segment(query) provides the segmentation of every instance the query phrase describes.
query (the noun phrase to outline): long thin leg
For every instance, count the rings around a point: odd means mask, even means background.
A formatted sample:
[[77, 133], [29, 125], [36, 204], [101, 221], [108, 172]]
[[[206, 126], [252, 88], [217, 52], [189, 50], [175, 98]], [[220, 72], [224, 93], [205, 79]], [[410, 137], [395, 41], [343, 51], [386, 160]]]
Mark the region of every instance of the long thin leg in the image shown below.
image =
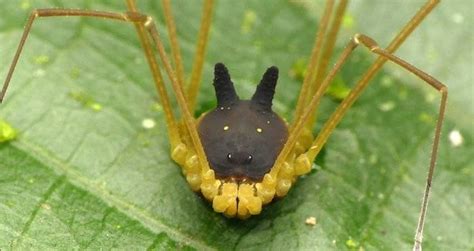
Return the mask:
[[33, 23], [37, 17], [65, 16], [85, 16], [102, 18], [119, 20], [122, 21], [126, 21], [124, 16], [121, 14], [112, 13], [97, 11], [92, 11], [74, 10], [70, 9], [66, 10], [52, 9], [40, 9], [36, 10], [33, 10], [29, 17], [19, 44], [11, 64], [1, 92], [0, 93], [0, 103], [3, 102], [5, 95], [17, 64], [25, 43], [27, 39]]
[[172, 13], [172, 9], [170, 0], [162, 0], [162, 4], [164, 11], [165, 18], [168, 31], [169, 39], [170, 37], [171, 50], [173, 58], [176, 71], [177, 78], [179, 83], [183, 86], [185, 77], [180, 48], [178, 42], [176, 29], [176, 25]]
[[205, 0], [201, 21], [200, 31], [199, 32], [195, 57], [191, 74], [191, 80], [187, 91], [188, 103], [189, 110], [194, 113], [198, 90], [199, 90], [204, 60], [211, 23], [213, 6], [213, 0]]
[[[36, 18], [41, 17], [79, 16], [87, 17], [111, 19], [128, 22], [135, 22], [129, 18], [126, 14], [118, 13], [114, 13], [98, 11], [81, 10], [69, 9], [40, 9], [36, 10], [33, 10], [29, 17], [21, 39], [5, 80], [0, 96], [0, 104], [4, 98], [15, 69], [24, 46]], [[149, 58], [154, 58], [151, 51], [147, 52], [147, 56], [153, 76], [165, 114], [167, 128], [172, 148], [173, 149], [181, 143], [181, 141], [175, 118], [172, 111], [168, 96], [164, 88], [163, 81], [158, 69], [156, 62]]]
[[[204, 197], [209, 200], [213, 200], [217, 194], [220, 185], [220, 181], [216, 180], [214, 171], [210, 169], [200, 138], [198, 134], [194, 117], [192, 115], [190, 110], [187, 105], [185, 95], [172, 70], [167, 71], [170, 75], [171, 83], [181, 110], [183, 113], [182, 117], [194, 147], [195, 155], [194, 153], [186, 158], [185, 169], [196, 169], [192, 167], [195, 166], [200, 170], [200, 174], [194, 174], [190, 176], [188, 174], [187, 179], [191, 186], [195, 191], [200, 190]], [[150, 16], [144, 25], [150, 34], [151, 37], [155, 43], [159, 52], [164, 65], [171, 69], [170, 64], [163, 47], [162, 46], [156, 26]], [[199, 178], [198, 178], [194, 175], [199, 175]]]
[[[411, 33], [424, 19], [432, 10], [439, 2], [439, 0], [428, 0], [427, 2], [405, 26], [400, 32], [392, 41], [386, 49], [387, 52], [392, 53], [396, 51], [399, 47]], [[387, 60], [387, 59], [383, 57], [379, 57], [374, 63], [366, 72], [360, 81], [357, 83], [355, 88], [350, 92], [345, 100], [344, 99], [339, 108], [346, 107], [346, 111], [358, 97], [363, 90], [365, 89], [369, 82], [372, 78], [380, 69]], [[318, 103], [316, 106], [320, 105]], [[314, 109], [317, 110], [317, 107]]]
[[[348, 4], [348, 0], [341, 0], [337, 7], [336, 12], [327, 36], [328, 37], [324, 47], [315, 77], [315, 78], [311, 84], [311, 88], [309, 92], [307, 92], [307, 102], [309, 103], [310, 99], [320, 87], [326, 75], [330, 60], [333, 53], [338, 33], [339, 32], [343, 17]], [[306, 127], [311, 130], [317, 115], [316, 116], [316, 109], [311, 115], [311, 119], [306, 123]]]
[[[347, 0], [341, 0], [337, 6], [330, 28], [329, 28], [326, 40], [324, 42], [324, 46], [321, 54], [317, 64], [315, 68], [316, 71], [310, 79], [309, 78], [310, 83], [308, 84], [309, 88], [303, 95], [306, 95], [304, 99], [304, 106], [308, 105], [312, 98], [321, 86], [322, 83], [326, 74], [327, 69], [336, 44], [337, 35], [341, 27], [342, 19], [346, 10], [348, 2]], [[306, 128], [311, 131], [313, 125], [316, 117], [316, 113], [314, 111], [306, 124]], [[304, 108], [301, 108], [300, 112], [304, 111]], [[302, 118], [302, 116], [296, 116], [296, 118]], [[293, 125], [297, 124], [295, 122]]]
[[[127, 13], [129, 16], [133, 16], [135, 20], [138, 20], [135, 24], [141, 40], [146, 40], [141, 42], [145, 46], [150, 46], [144, 51], [150, 50], [150, 53], [153, 53], [153, 51], [149, 40], [148, 39], [146, 32], [150, 32], [146, 26], [148, 22], [149, 23], [153, 22], [152, 18], [141, 13], [137, 12], [134, 0], [127, 0], [127, 3], [131, 12]], [[183, 92], [183, 88], [176, 72], [172, 67], [168, 56], [161, 40], [157, 32], [154, 33], [155, 37], [153, 38], [158, 52], [161, 59], [166, 72], [171, 82], [178, 82], [178, 85], [181, 92]], [[153, 61], [157, 64], [156, 60], [153, 55]], [[149, 25], [155, 27], [154, 23]], [[141, 29], [140, 26], [144, 26]]]
[[158, 51], [165, 67], [169, 68], [168, 73], [170, 77], [173, 89], [175, 91], [179, 106], [183, 113], [183, 119], [190, 135], [191, 139], [193, 143], [203, 171], [210, 170], [205, 153], [196, 128], [195, 120], [191, 113], [190, 109], [188, 107], [186, 102], [186, 98], [182, 89], [177, 80], [175, 73], [172, 71], [168, 57], [167, 57], [161, 42], [155, 23], [150, 19], [145, 23], [146, 30], [147, 29], [156, 45]]
[[155, 23], [151, 17], [143, 15], [137, 12], [136, 6], [134, 0], [127, 0], [127, 4], [130, 11], [129, 16], [136, 15], [136, 19], [141, 21], [136, 23], [137, 29], [140, 35], [143, 44], [147, 43], [150, 48], [148, 48], [151, 52], [151, 46], [148, 38], [145, 34], [145, 31], [148, 31], [156, 46], [158, 51], [170, 77], [172, 86], [177, 98], [178, 104], [182, 112], [183, 120], [192, 142], [197, 155], [198, 160], [201, 167], [202, 173], [209, 172], [210, 168], [203, 148], [196, 127], [195, 120], [188, 108], [184, 94], [178, 82], [175, 74], [171, 67], [163, 46], [158, 34]]
[[[326, 3], [325, 9], [322, 17], [320, 21], [318, 29], [312, 51], [309, 64], [307, 68], [308, 70], [304, 78], [303, 82], [298, 99], [294, 117], [295, 119], [300, 118], [308, 102], [308, 96], [307, 94], [311, 88], [309, 83], [312, 83], [315, 78], [318, 67], [318, 63], [320, 60], [320, 52], [322, 48], [327, 27], [331, 16], [332, 10], [334, 4], [334, 0], [328, 0]], [[296, 121], [293, 122], [296, 123]]]
[[[289, 155], [296, 143], [305, 126], [311, 118], [313, 112], [314, 112], [318, 105], [324, 92], [330, 84], [339, 70], [346, 61], [349, 56], [352, 52], [358, 45], [357, 41], [353, 37], [350, 41], [338, 59], [335, 65], [331, 70], [319, 87], [315, 94], [306, 108], [301, 118], [297, 120], [291, 129], [288, 139], [280, 153], [277, 158], [274, 164], [277, 168], [274, 169], [279, 169], [287, 159]], [[311, 162], [306, 159], [306, 166], [309, 166]]]
[[[410, 72], [416, 75], [438, 91], [440, 92], [441, 96], [440, 106], [439, 110], [437, 123], [435, 129], [435, 136], [433, 142], [429, 168], [419, 216], [415, 238], [414, 250], [421, 250], [421, 246], [423, 234], [423, 230], [431, 187], [432, 180], [436, 163], [438, 152], [441, 130], [444, 119], [447, 100], [448, 91], [447, 87], [434, 78], [415, 67], [405, 61], [382, 49], [371, 38], [361, 35], [356, 37], [360, 43], [370, 49], [370, 51], [378, 55], [399, 65]], [[347, 106], [340, 106], [323, 127], [320, 133], [307, 153], [306, 153], [310, 162], [314, 161], [315, 158], [342, 117], [345, 112], [353, 103]]]
[[317, 155], [338, 123], [339, 123], [343, 116], [367, 86], [372, 78], [380, 69], [387, 60], [393, 61], [406, 69], [421, 78], [441, 93], [441, 98], [439, 114], [435, 132], [428, 175], [422, 201], [418, 223], [415, 237], [414, 250], [421, 250], [421, 246], [423, 234], [423, 229], [431, 186], [437, 155], [442, 124], [443, 122], [447, 99], [447, 88], [435, 79], [411, 65], [400, 59], [392, 55], [412, 32], [432, 10], [438, 4], [439, 0], [431, 0], [426, 3], [408, 23], [385, 50], [380, 49], [372, 39], [364, 36], [357, 37], [359, 42], [370, 48], [372, 52], [381, 55], [364, 75], [347, 97], [343, 101], [323, 127], [307, 154], [311, 162]]

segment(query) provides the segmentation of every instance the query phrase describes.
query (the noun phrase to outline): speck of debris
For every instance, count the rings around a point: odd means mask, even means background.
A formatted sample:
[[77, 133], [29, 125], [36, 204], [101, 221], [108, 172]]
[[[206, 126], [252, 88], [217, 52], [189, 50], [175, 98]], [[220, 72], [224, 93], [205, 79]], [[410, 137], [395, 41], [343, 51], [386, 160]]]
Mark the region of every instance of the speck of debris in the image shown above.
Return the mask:
[[9, 124], [6, 122], [2, 120], [0, 120], [0, 143], [7, 142], [13, 140], [17, 137], [17, 133], [15, 129]]
[[45, 70], [41, 69], [38, 69], [34, 71], [33, 74], [34, 77], [41, 77], [45, 75], [46, 74]]
[[241, 26], [241, 34], [248, 34], [253, 28], [255, 24], [255, 22], [257, 18], [256, 12], [252, 10], [246, 10], [244, 13], [244, 15]]
[[384, 76], [381, 81], [382, 86], [387, 87], [389, 87], [393, 85], [393, 79], [387, 76]]
[[437, 96], [433, 93], [429, 92], [431, 93], [427, 93], [425, 96], [425, 101], [428, 103], [433, 103], [436, 99]]
[[39, 55], [34, 58], [34, 63], [38, 65], [42, 65], [47, 64], [50, 60], [50, 58], [46, 55]]
[[419, 116], [419, 120], [426, 123], [430, 124], [434, 122], [434, 117], [429, 114], [425, 112], [422, 112]]
[[142, 127], [146, 129], [151, 129], [155, 127], [156, 125], [156, 124], [155, 120], [151, 119], [152, 118], [147, 118], [142, 120]]
[[347, 29], [349, 29], [353, 27], [354, 25], [354, 19], [352, 15], [346, 13], [343, 17], [342, 24], [343, 27]]
[[305, 223], [306, 225], [315, 226], [317, 222], [315, 217], [311, 216], [311, 217], [306, 218]]
[[51, 210], [51, 206], [50, 205], [46, 203], [42, 203], [41, 205], [41, 209], [42, 208], [46, 210]]
[[463, 15], [459, 13], [455, 13], [452, 17], [452, 21], [455, 23], [460, 24], [464, 22], [464, 17]]
[[92, 110], [97, 111], [101, 111], [102, 109], [102, 105], [98, 103], [92, 103], [90, 104], [89, 105], [89, 106]]
[[449, 134], [449, 140], [452, 146], [454, 147], [458, 147], [462, 145], [464, 141], [464, 139], [462, 135], [459, 130], [452, 130]]
[[386, 112], [390, 111], [394, 109], [396, 105], [395, 102], [391, 101], [386, 101], [388, 102], [385, 102], [379, 105], [378, 107], [381, 111]]
[[299, 81], [303, 81], [307, 70], [307, 59], [305, 58], [300, 58], [296, 60], [291, 67], [289, 73], [290, 77], [291, 77]]
[[338, 76], [334, 79], [334, 80], [332, 84], [327, 88], [326, 94], [328, 95], [337, 101], [342, 101], [349, 94], [351, 90], [346, 83], [342, 77]]
[[23, 10], [27, 10], [31, 8], [31, 5], [29, 0], [22, 0], [20, 4], [20, 8]]
[[72, 92], [68, 95], [78, 102], [84, 106], [91, 109], [92, 110], [97, 112], [102, 110], [103, 108], [103, 106], [99, 103], [96, 102], [93, 98], [86, 94], [82, 92]]
[[358, 242], [354, 240], [350, 237], [345, 243], [345, 244], [348, 248], [353, 249], [357, 248], [359, 246]]
[[152, 110], [159, 112], [162, 112], [163, 110], [163, 108], [161, 104], [157, 102], [155, 102], [152, 106]]

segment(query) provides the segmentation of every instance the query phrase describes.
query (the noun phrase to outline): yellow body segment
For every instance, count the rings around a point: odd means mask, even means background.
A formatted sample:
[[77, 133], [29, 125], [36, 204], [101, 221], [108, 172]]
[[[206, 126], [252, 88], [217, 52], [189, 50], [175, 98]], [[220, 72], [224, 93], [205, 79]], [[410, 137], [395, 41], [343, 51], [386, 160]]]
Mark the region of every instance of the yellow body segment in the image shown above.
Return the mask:
[[[216, 178], [214, 170], [203, 171], [199, 163], [198, 158], [194, 150], [182, 143], [173, 148], [171, 155], [174, 161], [180, 165], [188, 183], [194, 192], [201, 192], [204, 197], [211, 202], [215, 211], [219, 213], [223, 213], [226, 217], [237, 217], [242, 219], [246, 219], [252, 215], [257, 215], [261, 213], [263, 205], [270, 203], [276, 197], [282, 197], [286, 195], [297, 177], [308, 173], [311, 169], [311, 163], [305, 153], [299, 154], [297, 158], [295, 152], [299, 152], [296, 146], [293, 151], [292, 157], [281, 167], [274, 166], [263, 178], [260, 182], [248, 181], [223, 180]], [[303, 139], [296, 144], [304, 150], [300, 152], [306, 152], [312, 140], [311, 132], [300, 137]]]

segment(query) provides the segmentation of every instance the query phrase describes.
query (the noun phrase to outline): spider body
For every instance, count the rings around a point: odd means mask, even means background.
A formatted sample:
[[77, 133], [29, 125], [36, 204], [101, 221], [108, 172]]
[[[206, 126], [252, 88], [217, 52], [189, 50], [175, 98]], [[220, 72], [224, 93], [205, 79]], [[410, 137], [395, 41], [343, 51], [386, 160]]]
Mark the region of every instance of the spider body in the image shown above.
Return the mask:
[[[274, 66], [267, 69], [254, 94], [250, 100], [240, 100], [235, 90], [227, 69], [222, 63], [217, 63], [215, 67], [214, 85], [217, 99], [217, 108], [201, 116], [198, 120], [197, 128], [210, 170], [203, 175], [199, 171], [205, 168], [196, 161], [195, 149], [189, 147], [190, 143], [186, 146], [181, 145], [175, 148], [172, 154], [173, 159], [183, 168], [183, 172], [193, 190], [201, 192], [213, 205], [214, 210], [224, 214], [229, 217], [238, 217], [243, 219], [261, 212], [263, 205], [270, 203], [275, 196], [281, 197], [286, 195], [297, 176], [309, 172], [311, 165], [309, 161], [302, 162], [295, 170], [294, 159], [294, 153], [281, 169], [274, 165], [276, 160], [288, 138], [289, 128], [285, 121], [272, 111], [272, 102], [278, 77], [278, 69]], [[311, 140], [306, 140], [308, 146]]]
[[211, 168], [215, 171], [217, 178], [222, 179], [244, 181], [261, 181], [264, 175], [270, 171], [288, 136], [288, 129], [286, 124], [271, 108], [271, 104], [279, 70], [275, 67], [269, 68], [262, 80], [252, 100], [240, 100], [236, 94], [226, 68], [223, 64], [216, 64], [214, 85], [218, 101], [216, 109], [202, 116], [198, 126], [199, 134]]

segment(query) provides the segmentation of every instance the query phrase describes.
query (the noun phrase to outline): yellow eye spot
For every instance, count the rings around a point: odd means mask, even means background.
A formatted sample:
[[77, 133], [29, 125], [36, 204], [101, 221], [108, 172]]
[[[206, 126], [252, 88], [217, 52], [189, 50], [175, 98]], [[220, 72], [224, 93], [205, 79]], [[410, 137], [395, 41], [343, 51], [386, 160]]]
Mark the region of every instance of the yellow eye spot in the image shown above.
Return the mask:
[[257, 128], [256, 130], [259, 134], [260, 133], [263, 131], [261, 128]]
[[225, 131], [229, 130], [229, 126], [224, 126], [223, 130]]

